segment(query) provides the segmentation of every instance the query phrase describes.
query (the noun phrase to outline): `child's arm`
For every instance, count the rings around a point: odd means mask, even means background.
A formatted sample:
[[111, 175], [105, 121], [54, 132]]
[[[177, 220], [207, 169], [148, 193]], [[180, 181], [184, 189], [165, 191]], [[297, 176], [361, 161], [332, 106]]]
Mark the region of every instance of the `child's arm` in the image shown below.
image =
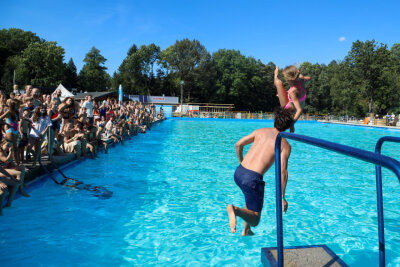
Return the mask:
[[0, 120], [4, 120], [2, 119], [6, 118], [6, 116], [8, 116], [10, 112], [8, 111], [7, 111], [2, 115], [0, 116]]
[[284, 88], [283, 82], [280, 80], [278, 76], [279, 72], [279, 66], [277, 66], [274, 72], [274, 83], [276, 87], [278, 96], [280, 103], [281, 107], [285, 107], [286, 105], [289, 101], [287, 94]]
[[290, 93], [290, 96], [293, 101], [293, 103], [296, 109], [296, 112], [293, 119], [294, 119], [294, 123], [298, 120], [302, 112], [302, 108], [299, 101], [297, 97], [297, 90], [298, 89], [294, 90]]

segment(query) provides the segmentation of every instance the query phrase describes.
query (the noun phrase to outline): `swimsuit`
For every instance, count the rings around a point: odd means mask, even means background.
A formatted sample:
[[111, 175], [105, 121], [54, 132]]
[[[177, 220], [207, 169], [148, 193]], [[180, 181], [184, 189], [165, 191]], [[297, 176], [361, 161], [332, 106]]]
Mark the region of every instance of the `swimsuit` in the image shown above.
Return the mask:
[[52, 110], [51, 112], [52, 112], [51, 118], [50, 116], [52, 123], [52, 124], [51, 128], [55, 131], [59, 129], [60, 127], [60, 121], [59, 119], [55, 120], [53, 119], [56, 119], [58, 116], [58, 112], [55, 112], [55, 114]]
[[288, 102], [284, 108], [285, 109], [289, 109], [291, 107], [291, 103], [293, 103], [293, 101], [290, 96], [291, 90], [296, 88], [300, 89], [300, 90], [303, 94], [303, 96], [299, 98], [299, 101], [302, 107], [304, 107], [305, 101], [307, 95], [306, 91], [303, 87], [301, 81], [299, 81], [297, 86], [295, 88], [294, 86], [289, 89], [287, 94], [289, 102], [288, 100]]
[[245, 168], [241, 165], [239, 165], [236, 170], [234, 176], [235, 183], [240, 187], [245, 197], [245, 202], [248, 209], [257, 212], [261, 212], [263, 207], [265, 182], [263, 180], [263, 176], [256, 172]]
[[9, 116], [6, 120], [6, 123], [9, 124], [10, 128], [9, 127], [6, 131], [6, 133], [11, 133], [15, 135], [18, 135], [18, 120], [12, 121], [10, 117]]

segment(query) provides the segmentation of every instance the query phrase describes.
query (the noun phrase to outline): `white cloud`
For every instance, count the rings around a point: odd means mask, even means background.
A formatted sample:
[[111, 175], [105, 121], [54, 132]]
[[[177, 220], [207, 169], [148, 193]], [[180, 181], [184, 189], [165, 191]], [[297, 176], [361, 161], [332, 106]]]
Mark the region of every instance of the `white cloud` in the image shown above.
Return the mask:
[[346, 41], [346, 37], [343, 36], [338, 39], [339, 42], [342, 42]]

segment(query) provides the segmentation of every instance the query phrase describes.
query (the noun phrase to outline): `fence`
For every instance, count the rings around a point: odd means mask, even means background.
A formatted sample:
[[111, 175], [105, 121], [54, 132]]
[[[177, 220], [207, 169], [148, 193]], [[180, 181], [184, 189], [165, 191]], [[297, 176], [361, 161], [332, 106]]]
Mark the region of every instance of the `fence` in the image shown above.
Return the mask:
[[[273, 120], [274, 116], [272, 112], [257, 112], [253, 113], [244, 111], [204, 111], [200, 110], [201, 111], [189, 112], [183, 114], [178, 112], [173, 112], [173, 117], [190, 117], [199, 118], [232, 119], [244, 119], [267, 120]], [[299, 118], [299, 120], [312, 120], [324, 122], [333, 122], [365, 125], [386, 126], [400, 126], [398, 118], [393, 121], [385, 117], [381, 119], [372, 119], [365, 117], [361, 118], [352, 116], [341, 116], [322, 114], [308, 114], [302, 114]]]
[[[271, 112], [259, 112], [255, 113], [247, 112], [234, 111], [226, 112], [207, 112], [201, 111], [199, 112], [193, 112], [185, 114], [173, 113], [173, 117], [185, 117], [204, 118], [227, 119], [246, 119], [267, 120], [273, 120], [275, 115]], [[307, 114], [302, 114], [298, 120], [317, 120], [323, 117], [322, 116]]]

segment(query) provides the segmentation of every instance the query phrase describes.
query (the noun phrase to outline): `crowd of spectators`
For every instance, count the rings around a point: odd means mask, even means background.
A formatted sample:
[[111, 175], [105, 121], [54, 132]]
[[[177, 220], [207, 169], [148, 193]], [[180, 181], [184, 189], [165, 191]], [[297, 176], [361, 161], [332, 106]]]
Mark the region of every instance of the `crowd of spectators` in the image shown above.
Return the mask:
[[84, 157], [95, 159], [99, 150], [103, 149], [108, 154], [108, 144], [114, 145], [119, 142], [123, 143], [125, 138], [129, 138], [140, 133], [144, 133], [150, 128], [152, 123], [156, 120], [164, 119], [162, 107], [157, 115], [155, 105], [148, 105], [135, 101], [120, 102], [114, 98], [109, 98], [99, 103], [92, 99], [91, 95], [87, 95], [85, 99], [78, 102], [71, 97], [61, 98], [61, 91], [57, 90], [50, 95], [42, 94], [38, 88], [27, 85], [23, 94], [10, 93], [9, 98], [0, 90], [0, 125], [1, 129], [0, 148], [0, 216], [2, 211], [2, 207], [7, 189], [9, 194], [6, 206], [10, 206], [13, 198], [18, 189], [24, 197], [30, 197], [24, 190], [28, 187], [24, 182], [26, 167], [33, 168], [37, 165], [41, 155], [47, 154], [50, 159], [56, 156], [65, 156], [69, 153], [73, 153], [78, 160]]

